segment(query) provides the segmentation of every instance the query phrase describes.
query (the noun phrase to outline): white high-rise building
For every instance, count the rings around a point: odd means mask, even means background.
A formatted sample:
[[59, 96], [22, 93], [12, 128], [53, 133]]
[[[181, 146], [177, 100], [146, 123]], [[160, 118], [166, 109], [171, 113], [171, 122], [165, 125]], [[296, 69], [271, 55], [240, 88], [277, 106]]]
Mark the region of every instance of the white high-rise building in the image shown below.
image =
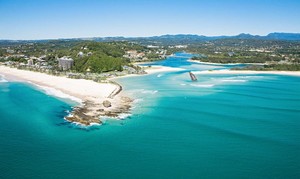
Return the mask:
[[71, 58], [66, 57], [62, 57], [58, 59], [58, 64], [59, 68], [65, 71], [65, 70], [69, 70], [74, 64], [74, 60]]

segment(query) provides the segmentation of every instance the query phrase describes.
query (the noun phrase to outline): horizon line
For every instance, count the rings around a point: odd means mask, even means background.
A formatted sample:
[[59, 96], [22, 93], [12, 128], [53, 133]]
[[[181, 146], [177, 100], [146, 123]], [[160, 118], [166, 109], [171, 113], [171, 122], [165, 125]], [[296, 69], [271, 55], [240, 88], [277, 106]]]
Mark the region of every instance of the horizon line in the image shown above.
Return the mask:
[[0, 41], [33, 41], [52, 40], [61, 40], [78, 39], [84, 39], [103, 38], [127, 38], [125, 39], [134, 38], [142, 38], [157, 37], [169, 35], [173, 36], [178, 35], [191, 35], [209, 37], [221, 37], [223, 36], [232, 37], [244, 34], [246, 35], [259, 36], [263, 37], [273, 33], [277, 33], [294, 34], [299, 34], [300, 36], [300, 32], [277, 32], [273, 31], [275, 32], [270, 32], [266, 34], [262, 35], [248, 33], [244, 32], [234, 35], [224, 35], [226, 34], [220, 35], [206, 35], [200, 34], [184, 33], [164, 34], [148, 36], [124, 36], [120, 35], [110, 36], [102, 36], [84, 37], [69, 37], [53, 38], [35, 39], [0, 39]]

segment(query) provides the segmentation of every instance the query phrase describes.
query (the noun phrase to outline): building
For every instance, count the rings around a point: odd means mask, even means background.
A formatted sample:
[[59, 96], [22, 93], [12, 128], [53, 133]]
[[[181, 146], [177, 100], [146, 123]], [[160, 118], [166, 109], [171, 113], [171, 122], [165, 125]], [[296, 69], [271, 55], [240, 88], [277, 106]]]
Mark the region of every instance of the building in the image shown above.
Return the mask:
[[33, 59], [28, 59], [27, 62], [28, 67], [29, 66], [33, 66], [34, 64], [34, 63]]
[[84, 55], [85, 54], [81, 51], [76, 55], [79, 57], [83, 57]]
[[66, 57], [62, 57], [58, 59], [58, 65], [60, 69], [66, 71], [64, 70], [69, 70], [74, 64], [74, 60], [72, 58]]
[[12, 49], [7, 49], [7, 51], [6, 49], [7, 53], [13, 54], [15, 51]]
[[231, 57], [235, 55], [235, 53], [233, 52], [228, 52], [228, 55]]

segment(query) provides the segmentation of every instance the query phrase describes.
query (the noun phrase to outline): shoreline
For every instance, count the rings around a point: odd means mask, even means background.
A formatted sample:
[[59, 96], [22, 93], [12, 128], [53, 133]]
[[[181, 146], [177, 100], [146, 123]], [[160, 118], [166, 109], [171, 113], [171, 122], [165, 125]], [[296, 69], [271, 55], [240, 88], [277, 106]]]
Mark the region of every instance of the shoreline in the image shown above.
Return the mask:
[[211, 71], [202, 71], [192, 72], [195, 74], [264, 74], [281, 75], [298, 76], [300, 76], [300, 71], [259, 71], [241, 70], [213, 70]]
[[255, 65], [264, 65], [264, 63], [219, 63], [207, 62], [203, 62], [196, 60], [194, 60], [190, 59], [186, 61], [196, 63], [202, 64], [215, 65], [221, 65], [219, 66], [224, 65], [239, 65], [243, 64], [252, 65], [250, 64]]
[[[90, 80], [78, 79], [73, 79], [61, 76], [54, 76], [42, 73], [23, 70], [2, 66], [0, 66], [0, 75], [3, 75], [5, 80], [12, 81], [16, 81], [29, 83], [42, 90], [45, 94], [54, 96], [60, 98], [66, 99], [66, 98], [78, 103], [79, 104], [74, 106], [70, 116], [66, 116], [65, 119], [70, 122], [78, 123], [85, 126], [102, 123], [101, 117], [110, 117], [117, 118], [122, 114], [129, 114], [133, 100], [123, 94], [122, 87], [123, 86], [112, 80], [120, 78], [134, 77], [139, 76], [165, 72], [180, 71], [186, 69], [170, 67], [163, 66], [156, 65], [149, 67], [143, 67], [147, 74], [131, 74], [107, 79], [110, 83], [98, 83]], [[249, 74], [266, 74], [281, 75], [300, 76], [300, 71], [257, 71], [235, 70], [213, 70], [209, 71], [193, 71], [194, 74]]]
[[164, 72], [181, 71], [186, 69], [180, 68], [170, 67], [158, 65], [153, 65], [150, 67], [141, 66], [135, 63], [134, 65], [137, 65], [143, 68], [146, 73], [144, 74], [128, 74], [123, 76], [119, 76], [106, 79], [110, 81], [112, 81], [110, 80], [125, 78], [132, 77], [136, 77], [148, 75], [156, 73]]
[[180, 68], [170, 67], [158, 65], [151, 65], [153, 66], [144, 68], [145, 72], [147, 72], [147, 74], [152, 74], [162, 72], [166, 72], [181, 71], [186, 69]]
[[[94, 123], [101, 124], [102, 122], [100, 118], [104, 116], [107, 117], [118, 117], [118, 115], [124, 113], [128, 113], [131, 107], [132, 99], [122, 95], [120, 89], [120, 85], [115, 84], [111, 83], [98, 83], [93, 81], [81, 79], [71, 79], [66, 77], [60, 76], [54, 76], [42, 73], [23, 70], [2, 66], [0, 66], [0, 74], [5, 76], [3, 77], [9, 81], [13, 81], [29, 83], [38, 88], [42, 90], [45, 94], [55, 96], [59, 98], [65, 99], [67, 98], [79, 104], [74, 106], [70, 116], [67, 116], [64, 118], [70, 122], [79, 123], [82, 125], [87, 126], [91, 125]], [[47, 92], [51, 91], [50, 94]]]

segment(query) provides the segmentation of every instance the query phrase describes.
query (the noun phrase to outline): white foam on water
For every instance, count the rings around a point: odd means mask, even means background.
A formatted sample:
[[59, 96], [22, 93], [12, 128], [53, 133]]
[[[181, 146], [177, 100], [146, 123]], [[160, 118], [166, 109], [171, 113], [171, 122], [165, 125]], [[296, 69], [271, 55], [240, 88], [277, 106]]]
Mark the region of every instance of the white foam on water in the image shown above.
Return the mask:
[[183, 84], [179, 84], [182, 86], [186, 86], [186, 84], [182, 83]]
[[131, 108], [132, 109], [134, 109], [138, 107], [139, 105], [138, 104], [143, 101], [145, 100], [142, 98], [136, 98], [138, 99], [134, 99], [134, 100], [132, 104], [133, 104]]
[[147, 94], [155, 94], [159, 91], [155, 90], [142, 90], [142, 92], [140, 93]]
[[115, 117], [107, 116], [102, 116], [101, 119], [102, 122], [105, 122], [112, 119], [117, 120], [121, 120], [125, 119], [130, 116], [132, 116], [132, 114], [128, 113], [120, 113], [122, 114], [117, 114], [119, 115]]
[[58, 98], [69, 99], [76, 102], [80, 103], [84, 102], [82, 100], [78, 98], [67, 94], [61, 91], [54, 88], [43, 86], [35, 84], [33, 84], [42, 90], [48, 95], [58, 97]]
[[142, 98], [136, 98], [138, 99], [134, 99], [133, 103], [134, 105], [139, 103], [145, 100]]
[[243, 83], [241, 82], [246, 82], [250, 80], [261, 79], [266, 77], [262, 76], [243, 76], [239, 75], [241, 76], [236, 76], [224, 78], [221, 78], [221, 81], [226, 82], [239, 82]]
[[190, 71], [194, 74], [198, 74], [205, 73], [209, 72], [209, 70], [203, 70], [201, 71]]
[[127, 113], [123, 113], [119, 114], [117, 118], [120, 119], [124, 119], [132, 115], [133, 114]]
[[5, 76], [0, 74], [0, 83], [4, 83], [8, 82], [5, 78]]
[[85, 127], [87, 126], [80, 124], [82, 123], [76, 122], [71, 122], [71, 123], [76, 125], [77, 126]]
[[165, 75], [163, 74], [158, 74], [157, 77], [159, 78]]
[[[88, 125], [84, 125], [78, 122], [72, 122], [70, 123], [78, 127], [82, 128], [86, 128], [94, 126], [100, 126], [103, 124], [101, 123], [102, 124], [96, 123], [91, 123]], [[71, 122], [69, 121], [65, 119], [66, 121]]]
[[216, 84], [191, 84], [191, 86], [198, 87], [210, 88], [214, 86]]
[[260, 79], [265, 78], [267, 77], [261, 76], [236, 76], [236, 78], [247, 79]]
[[139, 99], [136, 99], [132, 102], [137, 103], [144, 101], [145, 100], [141, 98], [137, 98]]
[[224, 82], [247, 82], [247, 80], [235, 79], [224, 79], [220, 81]]
[[8, 81], [4, 79], [0, 79], [0, 83], [4, 83], [8, 82]]
[[101, 126], [103, 124], [95, 123], [90, 123], [89, 127], [90, 126]]

